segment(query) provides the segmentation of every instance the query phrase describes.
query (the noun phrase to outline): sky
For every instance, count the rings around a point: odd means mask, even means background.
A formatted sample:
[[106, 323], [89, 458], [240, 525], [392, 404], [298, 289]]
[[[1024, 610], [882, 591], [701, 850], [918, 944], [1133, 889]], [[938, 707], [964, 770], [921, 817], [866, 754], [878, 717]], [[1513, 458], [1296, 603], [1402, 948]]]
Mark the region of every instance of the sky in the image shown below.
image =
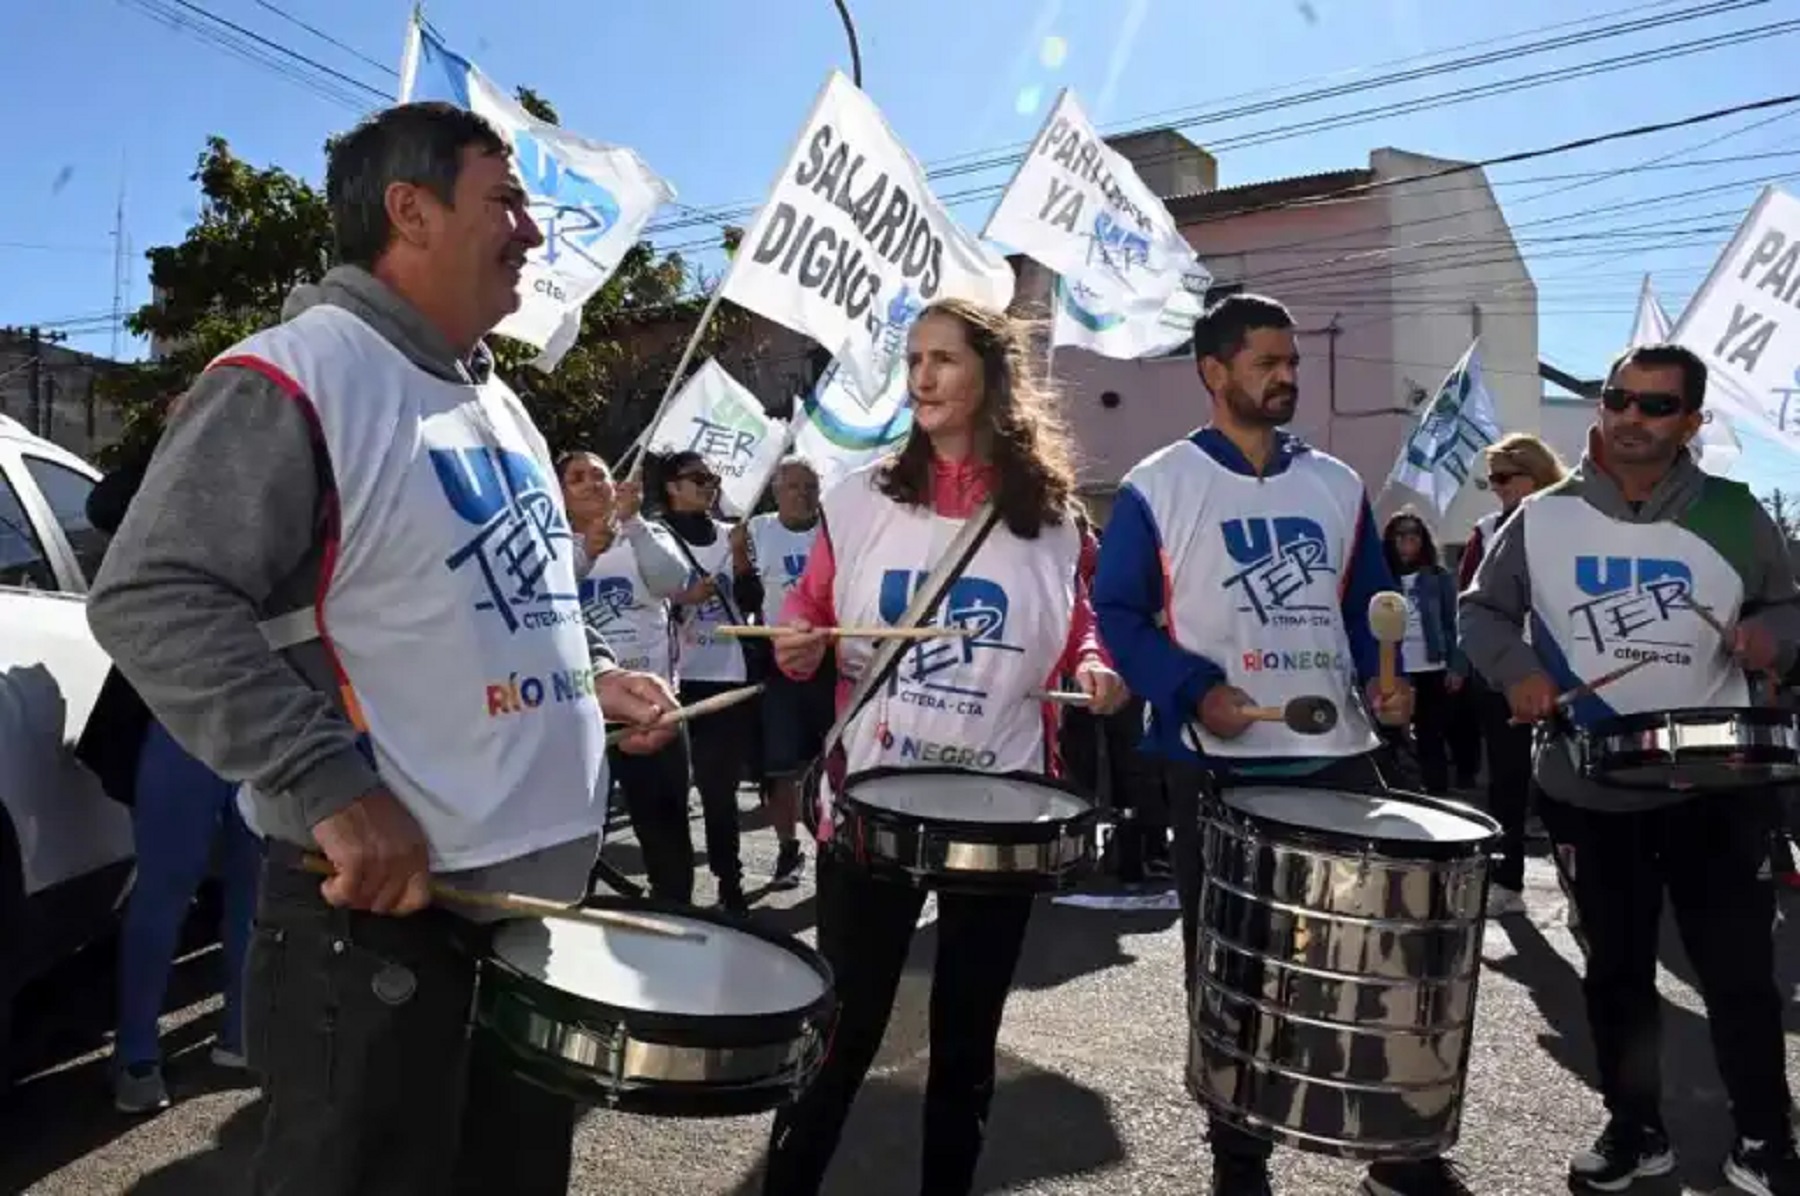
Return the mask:
[[[1073, 87], [1104, 132], [1173, 123], [1202, 146], [1233, 139], [1261, 142], [1217, 150], [1221, 186], [1366, 165], [1370, 150], [1384, 146], [1473, 161], [1789, 92], [1800, 24], [1786, 0], [1517, 0], [1449, 6], [1409, 0], [852, 0], [867, 89], [901, 138], [927, 166], [982, 160], [1029, 142], [1060, 87]], [[321, 181], [324, 139], [391, 97], [411, 0], [13, 0], [0, 6], [0, 76], [9, 99], [11, 167], [0, 181], [0, 325], [54, 325], [80, 350], [137, 357], [144, 350], [113, 323], [115, 219], [122, 193], [129, 262], [125, 310], [149, 297], [145, 248], [177, 242], [196, 215], [193, 166], [209, 134], [225, 137], [240, 157]], [[599, 4], [589, 0], [517, 0], [504, 11], [487, 0], [432, 0], [425, 14], [448, 42], [503, 86], [530, 85], [556, 105], [567, 128], [635, 149], [680, 192], [658, 224], [754, 206], [766, 192], [827, 72], [850, 61], [834, 0], [692, 0]], [[1644, 272], [1676, 316], [1764, 183], [1800, 184], [1800, 105], [1501, 167], [1488, 172], [1538, 285], [1541, 356], [1578, 376], [1597, 376], [1626, 337]], [[1360, 87], [1464, 53], [1498, 54], [1550, 38], [1585, 39], [1578, 44], [1249, 115], [1220, 117], [1221, 110], [1326, 87]], [[1248, 137], [1297, 122], [1509, 83], [1531, 84], [1503, 93], [1276, 139]], [[942, 179], [936, 187], [966, 226], [979, 230], [1008, 174], [1004, 166]], [[1796, 484], [1792, 459], [1752, 442], [1737, 474], [1760, 490]], [[717, 226], [703, 222], [656, 235], [714, 267], [723, 259], [696, 244]], [[1592, 36], [1609, 26], [1665, 18], [1671, 23], [1618, 36]], [[222, 32], [204, 13], [232, 22], [264, 43]], [[260, 63], [218, 43], [223, 37], [256, 47]], [[1686, 54], [1684, 43], [1736, 38], [1735, 43]]]

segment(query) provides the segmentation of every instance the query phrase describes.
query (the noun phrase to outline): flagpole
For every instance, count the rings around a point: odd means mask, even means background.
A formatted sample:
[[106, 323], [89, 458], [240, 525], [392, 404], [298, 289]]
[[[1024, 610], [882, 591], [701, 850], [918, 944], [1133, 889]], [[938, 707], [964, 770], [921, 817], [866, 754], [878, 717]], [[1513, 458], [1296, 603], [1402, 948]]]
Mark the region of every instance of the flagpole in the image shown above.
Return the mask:
[[415, 4], [408, 19], [397, 86], [396, 102], [400, 104], [408, 103], [415, 84], [423, 33], [423, 4]]
[[[720, 303], [738, 265], [736, 254], [715, 288], [686, 347], [662, 400], [639, 442], [650, 435], [671, 401], [684, 373], [696, 350], [702, 335]], [[833, 69], [819, 90], [803, 122], [792, 140], [788, 154], [784, 156], [769, 190], [771, 197], [778, 188], [806, 133], [840, 71]], [[746, 232], [755, 230], [769, 201], [766, 199]], [[641, 471], [641, 455], [634, 465], [631, 476], [634, 480]]]

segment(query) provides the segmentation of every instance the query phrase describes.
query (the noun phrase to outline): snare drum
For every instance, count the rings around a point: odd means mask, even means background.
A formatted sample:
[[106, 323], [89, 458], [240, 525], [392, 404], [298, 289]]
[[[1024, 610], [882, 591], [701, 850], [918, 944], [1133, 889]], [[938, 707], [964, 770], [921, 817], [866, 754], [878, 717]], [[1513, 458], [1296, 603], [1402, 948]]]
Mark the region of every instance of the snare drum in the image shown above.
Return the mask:
[[1700, 708], [1615, 716], [1576, 731], [1566, 742], [1581, 775], [1596, 783], [1617, 788], [1689, 791], [1734, 790], [1800, 781], [1800, 713], [1769, 707]]
[[1053, 779], [1033, 774], [991, 774], [955, 768], [877, 768], [848, 776], [836, 801], [838, 820], [828, 848], [869, 873], [927, 889], [984, 892], [1060, 891], [1072, 887], [1094, 865], [1098, 814], [1094, 804], [1076, 790]]
[[1202, 813], [1204, 864], [1188, 1073], [1188, 1088], [1226, 1124], [1301, 1150], [1359, 1160], [1428, 1158], [1447, 1151], [1458, 1136], [1481, 960], [1489, 849], [1500, 827], [1472, 808], [1430, 798], [1297, 788], [1254, 787], [1224, 790]]
[[604, 898], [590, 900], [591, 908], [653, 913], [661, 920], [703, 932], [706, 941], [675, 939], [606, 925], [557, 919], [517, 919], [498, 924], [477, 990], [477, 1028], [503, 1045], [520, 1076], [582, 1103], [653, 1116], [695, 1118], [755, 1114], [789, 1104], [812, 1081], [822, 1061], [835, 1012], [832, 974], [824, 959], [799, 942], [723, 916], [665, 902]]

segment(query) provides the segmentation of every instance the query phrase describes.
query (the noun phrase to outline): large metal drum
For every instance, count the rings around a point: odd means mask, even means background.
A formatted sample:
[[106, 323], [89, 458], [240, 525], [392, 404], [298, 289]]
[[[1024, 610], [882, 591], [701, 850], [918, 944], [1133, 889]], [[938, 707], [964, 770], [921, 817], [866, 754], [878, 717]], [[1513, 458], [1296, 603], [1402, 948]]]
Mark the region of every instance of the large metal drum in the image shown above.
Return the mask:
[[1188, 1087], [1226, 1124], [1304, 1151], [1360, 1160], [1421, 1158], [1441, 1154], [1457, 1141], [1481, 963], [1490, 847], [1500, 834], [1498, 824], [1468, 806], [1422, 797], [1298, 788], [1230, 788], [1207, 800], [1202, 817], [1204, 869], [1191, 1017]]

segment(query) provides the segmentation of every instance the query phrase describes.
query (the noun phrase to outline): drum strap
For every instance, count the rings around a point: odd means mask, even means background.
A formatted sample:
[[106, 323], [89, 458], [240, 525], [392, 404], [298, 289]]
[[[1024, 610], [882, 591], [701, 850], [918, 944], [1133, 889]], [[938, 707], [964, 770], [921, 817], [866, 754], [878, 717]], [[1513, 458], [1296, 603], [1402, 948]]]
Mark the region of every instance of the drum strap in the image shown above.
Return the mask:
[[[963, 573], [1000, 517], [997, 509], [991, 501], [985, 503], [966, 521], [914, 595], [913, 600], [893, 626], [906, 628], [923, 626], [932, 618], [952, 583]], [[843, 709], [824, 740], [820, 759], [828, 759], [839, 745], [852, 720], [896, 670], [909, 644], [903, 640], [884, 640], [871, 656]]]

